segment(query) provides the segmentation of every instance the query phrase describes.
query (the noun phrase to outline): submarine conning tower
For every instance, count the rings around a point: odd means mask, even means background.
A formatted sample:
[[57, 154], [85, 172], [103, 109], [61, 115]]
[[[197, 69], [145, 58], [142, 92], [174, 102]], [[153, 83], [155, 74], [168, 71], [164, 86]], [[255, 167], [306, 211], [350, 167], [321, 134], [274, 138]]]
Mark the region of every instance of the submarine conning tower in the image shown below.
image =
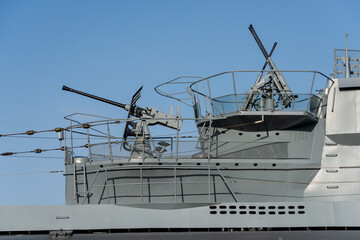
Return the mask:
[[[251, 24], [249, 29], [265, 58], [265, 63], [261, 71], [229, 71], [195, 81], [190, 87], [192, 95], [194, 112], [200, 136], [204, 139], [210, 139], [207, 146], [203, 146], [203, 153], [198, 156], [207, 155], [212, 158], [271, 159], [303, 159], [320, 158], [322, 154], [314, 149], [320, 147], [315, 144], [323, 141], [316, 137], [316, 131], [320, 137], [320, 130], [315, 131], [318, 124], [326, 115], [327, 93], [332, 80], [319, 72], [307, 71], [284, 71], [278, 70], [271, 56], [277, 44], [275, 43], [270, 53], [268, 54]], [[250, 87], [246, 87], [246, 82], [251, 82], [250, 78], [256, 80]], [[293, 93], [290, 83], [299, 90]], [[270, 70], [265, 70], [267, 66]]]
[[[74, 114], [66, 117], [70, 122], [70, 128], [64, 135], [63, 147], [65, 154], [66, 204], [142, 204], [146, 204], [161, 203], [173, 208], [175, 203], [187, 208], [199, 204], [250, 202], [285, 202], [318, 201], [325, 197], [330, 201], [360, 199], [358, 184], [360, 180], [358, 158], [360, 147], [358, 120], [360, 114], [359, 103], [359, 59], [352, 56], [359, 51], [348, 50], [349, 54], [335, 58], [333, 80], [317, 71], [284, 71], [277, 69], [271, 57], [277, 43], [268, 54], [251, 25], [251, 31], [266, 60], [262, 69], [257, 71], [228, 71], [204, 78], [197, 76], [182, 76], [154, 88], [159, 94], [179, 101], [191, 107], [194, 114], [194, 118], [183, 118], [171, 108], [168, 114], [152, 108], [141, 108], [135, 105], [140, 96], [140, 89], [136, 92], [128, 106], [76, 91], [80, 94], [124, 108], [128, 111], [128, 119], [113, 119], [91, 115], [95, 120], [83, 122], [77, 119], [85, 114]], [[188, 136], [189, 129], [197, 132], [197, 136]], [[180, 90], [179, 85], [186, 85], [186, 91]], [[172, 92], [166, 92], [166, 87], [174, 87]], [[165, 128], [150, 130], [155, 125]], [[196, 126], [188, 128], [188, 122]], [[180, 133], [180, 127], [186, 131]], [[80, 133], [80, 137], [73, 136]]]

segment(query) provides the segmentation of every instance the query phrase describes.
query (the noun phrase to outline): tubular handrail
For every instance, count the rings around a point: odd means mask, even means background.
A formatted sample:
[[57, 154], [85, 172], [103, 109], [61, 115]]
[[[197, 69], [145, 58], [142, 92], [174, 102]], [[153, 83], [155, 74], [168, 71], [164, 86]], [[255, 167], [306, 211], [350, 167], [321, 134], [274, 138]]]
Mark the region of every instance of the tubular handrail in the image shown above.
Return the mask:
[[[264, 73], [280, 72], [281, 73], [312, 73], [313, 77], [311, 84], [310, 92], [306, 93], [308, 97], [308, 106], [310, 101], [310, 97], [314, 94], [313, 91], [314, 82], [319, 82], [319, 76], [325, 80], [325, 89], [333, 80], [322, 73], [317, 71], [299, 70], [301, 71], [293, 70], [238, 70], [236, 71], [226, 71], [204, 78], [196, 76], [193, 77], [181, 76], [170, 81], [161, 84], [154, 89], [159, 94], [163, 96], [177, 100], [189, 106], [194, 108], [195, 113], [195, 117], [203, 117], [204, 111], [209, 112], [213, 115], [219, 114], [219, 115], [223, 116], [223, 112], [220, 107], [214, 103], [219, 102], [219, 98], [223, 98], [226, 96], [231, 96], [234, 98], [233, 102], [235, 106], [235, 112], [240, 110], [241, 103], [239, 98], [249, 93], [242, 93], [237, 91], [236, 82], [239, 83], [238, 78], [234, 74], [245, 73], [260, 73], [261, 76]], [[217, 80], [222, 80], [222, 76], [229, 77], [228, 82], [232, 81], [233, 90], [230, 94], [218, 96], [212, 96], [211, 84]], [[191, 96], [192, 104], [185, 102], [184, 98], [177, 97], [177, 94], [184, 94], [184, 91], [173, 93], [167, 93], [160, 88], [172, 84], [188, 84], [187, 89], [188, 94]], [[282, 92], [276, 92], [272, 94], [272, 98], [278, 95], [282, 99], [286, 93]], [[181, 81], [184, 78], [199, 78], [199, 79], [191, 82]], [[201, 82], [204, 87], [205, 88], [201, 90], [198, 86]], [[290, 103], [296, 103], [295, 99], [289, 98], [292, 102]], [[280, 108], [276, 110], [279, 111], [284, 110], [284, 108]], [[296, 93], [292, 92], [291, 94], [293, 97]], [[221, 104], [226, 103], [223, 100]]]
[[178, 80], [186, 78], [190, 79], [191, 78], [198, 78], [202, 79], [202, 77], [200, 76], [180, 76], [176, 78], [161, 84], [155, 87], [154, 89], [159, 95], [173, 99], [181, 102], [188, 106], [192, 107], [192, 106], [181, 99], [173, 96], [185, 93], [184, 91], [180, 92], [170, 93], [166, 93], [165, 91], [161, 90], [161, 87], [166, 85], [173, 84], [187, 84], [187, 85], [193, 82], [194, 81], [188, 82], [179, 82]]
[[[114, 128], [122, 128], [121, 124], [125, 124], [128, 119], [112, 119], [108, 120], [89, 122], [87, 126], [92, 126], [93, 122], [105, 132], [102, 136], [93, 134], [92, 132], [96, 126], [88, 128], [77, 128], [75, 132], [72, 127], [67, 129], [72, 133], [64, 135], [63, 148], [66, 152], [65, 164], [67, 165], [75, 163], [74, 157], [88, 155], [89, 162], [110, 161], [130, 159], [132, 157], [139, 157], [144, 156], [147, 158], [153, 158], [159, 161], [162, 159], [170, 159], [172, 160], [180, 158], [187, 159], [194, 159], [210, 157], [213, 151], [210, 147], [216, 145], [227, 146], [248, 144], [250, 140], [243, 141], [239, 138], [233, 139], [218, 139], [207, 131], [209, 127], [210, 119], [205, 119], [198, 121], [199, 126], [196, 132], [200, 131], [200, 135], [193, 135], [194, 131], [183, 133], [176, 131], [164, 135], [165, 132], [159, 132], [159, 136], [150, 134], [149, 130], [147, 130], [147, 136], [143, 135], [136, 138], [130, 138], [126, 140], [132, 146], [132, 149], [136, 148], [137, 155], [131, 155], [136, 153], [127, 151], [121, 148], [124, 139], [119, 136], [121, 132], [115, 133], [114, 129], [110, 129], [111, 123], [115, 123]], [[312, 103], [306, 111], [307, 115], [316, 120], [319, 111], [323, 106], [323, 100], [314, 95], [314, 99], [315, 104]], [[259, 123], [259, 119], [267, 112], [264, 111], [258, 112], [259, 118], [253, 117], [249, 121], [231, 125], [223, 125], [223, 127], [228, 128], [244, 127], [249, 128]], [[292, 114], [300, 117], [304, 116], [304, 111], [295, 111], [296, 109], [290, 109], [289, 112], [284, 111], [278, 114], [279, 116]], [[267, 139], [252, 139], [260, 145], [274, 142], [272, 141], [268, 142]], [[300, 98], [295, 104], [305, 105], [308, 98]], [[188, 122], [193, 126], [193, 121], [198, 120], [194, 118], [184, 118], [184, 124]], [[228, 107], [222, 109], [219, 105], [219, 111], [224, 114], [227, 114]], [[86, 137], [78, 138], [74, 134], [79, 134], [86, 135]], [[249, 116], [256, 116], [256, 112], [249, 113]], [[222, 120], [220, 116], [212, 120]], [[278, 144], [280, 144], [284, 141], [279, 139]], [[70, 127], [82, 126], [81, 124], [75, 125]], [[203, 120], [204, 125], [200, 125]], [[187, 136], [186, 133], [192, 133]], [[144, 118], [143, 121], [148, 121]]]
[[193, 85], [202, 81], [208, 80], [209, 79], [214, 78], [218, 76], [230, 73], [243, 73], [248, 72], [248, 73], [252, 72], [255, 73], [259, 73], [278, 72], [284, 72], [303, 73], [316, 73], [321, 75], [326, 78], [328, 80], [333, 82], [333, 80], [322, 73], [317, 71], [305, 70], [265, 70], [236, 70], [234, 71], [227, 71], [216, 74], [199, 80], [194, 82], [189, 86], [192, 89], [190, 90], [197, 91], [193, 89], [192, 90]]

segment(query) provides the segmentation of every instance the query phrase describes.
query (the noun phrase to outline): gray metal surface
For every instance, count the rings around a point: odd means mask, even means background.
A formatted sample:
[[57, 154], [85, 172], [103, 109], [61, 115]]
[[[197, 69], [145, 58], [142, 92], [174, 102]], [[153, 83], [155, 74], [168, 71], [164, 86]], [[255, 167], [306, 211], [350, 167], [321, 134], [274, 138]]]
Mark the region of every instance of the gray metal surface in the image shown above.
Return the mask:
[[[91, 231], [141, 229], [146, 232], [152, 229], [167, 229], [175, 231], [177, 229], [232, 228], [236, 229], [243, 228], [284, 228], [289, 229], [294, 228], [321, 227], [325, 228], [338, 227], [360, 227], [360, 201], [313, 201], [311, 202], [250, 202], [215, 204], [209, 204], [209, 206], [185, 205], [179, 209], [180, 202], [175, 209], [169, 205], [167, 209], [160, 209], [152, 204], [145, 204], [141, 207], [128, 205], [120, 206], [110, 204], [94, 205], [35, 206], [1, 206], [0, 233], [19, 232], [92, 230]], [[157, 204], [163, 207], [168, 204]]]
[[[254, 231], [240, 232], [188, 232], [156, 233], [152, 232], [148, 233], [106, 233], [82, 234], [76, 234], [66, 237], [51, 237], [51, 239], [88, 240], [96, 240], [100, 239], [111, 240], [138, 240], [142, 239], [151, 240], [170, 240], [168, 239], [177, 240], [217, 240], [221, 239], [226, 240], [247, 240], [251, 239], [256, 240], [283, 240], [287, 239], [298, 240], [302, 240], [306, 239], [311, 240], [337, 240], [341, 239], [352, 240], [358, 240], [360, 235], [360, 230], [332, 230], [324, 231], [312, 230], [310, 231], [262, 231], [258, 232]], [[49, 239], [47, 235], [24, 235], [20, 236], [0, 236], [0, 240], [34, 240]]]
[[339, 87], [340, 90], [345, 89], [359, 89], [360, 87], [360, 78], [350, 78], [352, 79], [346, 78], [340, 78], [342, 79], [338, 79], [338, 83]]

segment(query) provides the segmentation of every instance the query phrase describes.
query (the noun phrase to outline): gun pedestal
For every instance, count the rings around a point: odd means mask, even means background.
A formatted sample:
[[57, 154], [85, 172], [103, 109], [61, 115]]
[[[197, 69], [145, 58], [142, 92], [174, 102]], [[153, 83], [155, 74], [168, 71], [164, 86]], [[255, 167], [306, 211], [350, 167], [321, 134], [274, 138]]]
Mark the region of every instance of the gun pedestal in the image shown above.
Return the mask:
[[150, 140], [149, 142], [150, 137], [148, 136], [144, 137], [136, 137], [133, 145], [132, 148], [130, 156], [130, 161], [133, 162], [141, 162], [146, 158], [154, 158], [152, 148], [151, 150]]
[[[146, 121], [138, 121], [138, 122], [128, 125], [133, 125], [133, 130], [129, 130], [126, 138], [123, 139], [124, 143], [123, 142], [124, 149], [130, 151], [130, 154], [129, 161], [134, 162], [141, 162], [146, 158], [152, 158], [154, 157], [152, 149], [150, 143], [150, 134], [148, 130], [148, 125]], [[128, 136], [131, 136], [133, 141], [129, 140]]]

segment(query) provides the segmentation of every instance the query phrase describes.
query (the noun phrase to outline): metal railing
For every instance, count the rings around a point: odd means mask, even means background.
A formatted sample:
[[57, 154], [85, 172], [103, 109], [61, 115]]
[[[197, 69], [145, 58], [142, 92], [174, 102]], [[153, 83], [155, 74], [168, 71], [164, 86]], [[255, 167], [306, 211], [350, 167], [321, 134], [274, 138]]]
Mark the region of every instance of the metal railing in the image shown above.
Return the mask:
[[[160, 95], [175, 99], [188, 105], [194, 108], [195, 118], [205, 117], [211, 115], [215, 116], [235, 112], [241, 111], [245, 100], [249, 94], [248, 92], [251, 86], [249, 83], [253, 83], [258, 77], [267, 74], [274, 73], [275, 71], [270, 70], [256, 71], [233, 71], [223, 72], [206, 78], [196, 77], [180, 77], [160, 85], [155, 88]], [[310, 105], [312, 99], [319, 98], [316, 91], [326, 89], [332, 81], [329, 77], [319, 72], [313, 71], [284, 71], [280, 70], [275, 72], [281, 72], [290, 84], [301, 89], [291, 92], [292, 100], [289, 105], [283, 106], [279, 92], [275, 89], [271, 89], [271, 98], [274, 103], [273, 111], [293, 111], [314, 112]], [[250, 111], [259, 111], [256, 102]], [[184, 91], [179, 90], [179, 84], [184, 84]], [[176, 86], [176, 91], [169, 90]]]
[[[200, 151], [202, 142], [207, 141], [199, 138], [197, 129], [193, 126], [194, 118], [186, 119], [174, 118], [175, 121], [186, 121], [191, 127], [192, 131], [188, 131], [183, 134], [176, 130], [165, 128], [157, 129], [150, 132], [148, 121], [154, 121], [151, 119], [141, 119], [137, 118], [125, 119], [109, 119], [111, 118], [81, 122], [86, 119], [78, 120], [78, 118], [95, 117], [92, 115], [77, 113], [65, 117], [70, 123], [64, 135], [63, 147], [65, 150], [65, 164], [73, 164], [78, 160], [91, 162], [100, 161], [122, 161], [127, 162], [131, 160], [143, 161], [147, 158], [159, 159], [163, 158], [175, 160], [179, 158], [191, 158]], [[137, 135], [124, 139], [122, 138], [125, 126], [127, 122], [131, 122], [141, 124], [143, 131]], [[130, 146], [130, 150], [123, 145]], [[194, 135], [184, 135], [189, 133]]]
[[[238, 92], [245, 88], [239, 83], [244, 83], [244, 80], [255, 79], [260, 75], [275, 72], [271, 70], [265, 71], [231, 71], [218, 74], [196, 81], [190, 85], [191, 92], [194, 100], [194, 104], [199, 111], [198, 115], [204, 116], [209, 114], [216, 115], [233, 112], [241, 111], [241, 107], [249, 93]], [[317, 95], [316, 90], [327, 88], [332, 81], [330, 78], [319, 72], [313, 71], [277, 71], [282, 73], [288, 80], [292, 80], [292, 82], [301, 81], [301, 88], [304, 88], [305, 84], [308, 92], [307, 94], [305, 89], [300, 89], [304, 92], [295, 91], [291, 93], [293, 100], [291, 101], [290, 108], [282, 105], [280, 94], [274, 89], [270, 89], [270, 94], [271, 98], [274, 103], [274, 107], [271, 111], [301, 111], [306, 112], [310, 110], [309, 108], [311, 99]], [[258, 111], [256, 104], [252, 107], [251, 111]], [[203, 86], [204, 90], [200, 91], [199, 85]], [[222, 105], [227, 105], [226, 111]], [[307, 78], [300, 75], [308, 75]], [[321, 85], [320, 78], [323, 80]], [[221, 87], [217, 85], [221, 83]]]
[[[181, 132], [177, 130], [162, 128], [149, 129], [147, 123], [148, 119], [140, 119], [136, 118], [128, 119], [104, 119], [82, 123], [75, 119], [80, 116], [88, 116], [81, 114], [75, 114], [68, 118], [70, 121], [70, 126], [64, 135], [63, 147], [65, 154], [65, 165], [85, 162], [114, 161], [121, 163], [136, 162], [143, 162], [151, 160], [151, 162], [172, 162], [176, 163], [179, 159], [200, 159], [209, 161], [213, 158], [229, 158], [234, 148], [240, 151], [239, 145], [242, 150], [251, 149], [254, 147], [269, 144], [276, 144], [273, 139], [259, 138], [249, 133], [246, 138], [220, 137], [212, 131], [212, 121], [204, 122], [197, 126], [194, 125], [195, 118], [183, 119], [177, 119], [183, 121], [183, 126], [189, 131]], [[315, 116], [324, 105], [323, 100], [314, 95], [310, 95], [311, 103], [307, 101], [308, 95], [304, 95], [303, 100], [299, 99], [297, 103], [292, 106], [293, 110], [297, 108], [297, 104], [301, 105]], [[127, 121], [136, 122], [144, 125], [143, 132], [136, 136], [132, 136], [124, 139], [118, 136], [123, 136], [124, 129]], [[214, 101], [214, 106], [219, 103], [217, 108], [220, 114], [226, 114], [229, 109], [226, 104], [234, 106], [233, 102], [220, 101], [218, 102]], [[258, 118], [252, 118], [251, 122], [245, 121], [236, 124], [248, 128], [253, 128], [258, 124], [262, 126]], [[124, 148], [125, 143], [128, 147]], [[237, 157], [241, 158], [241, 154]]]

